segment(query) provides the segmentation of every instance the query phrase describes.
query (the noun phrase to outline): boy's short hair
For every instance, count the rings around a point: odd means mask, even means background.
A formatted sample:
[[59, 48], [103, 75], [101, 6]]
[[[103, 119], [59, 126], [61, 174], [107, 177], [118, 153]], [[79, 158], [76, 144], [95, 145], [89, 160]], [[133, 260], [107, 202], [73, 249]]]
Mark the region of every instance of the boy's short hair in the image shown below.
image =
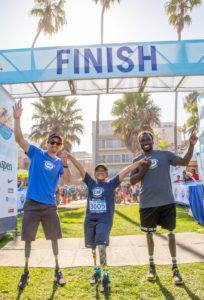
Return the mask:
[[140, 142], [140, 138], [141, 136], [146, 134], [151, 136], [152, 138], [152, 140], [154, 140], [154, 136], [152, 132], [148, 131], [141, 131], [138, 135], [137, 140], [138, 138], [138, 142]]
[[100, 167], [103, 167], [107, 172], [108, 170], [108, 169], [107, 165], [103, 163], [100, 163], [96, 165], [95, 170], [96, 171], [98, 167], [102, 166]]

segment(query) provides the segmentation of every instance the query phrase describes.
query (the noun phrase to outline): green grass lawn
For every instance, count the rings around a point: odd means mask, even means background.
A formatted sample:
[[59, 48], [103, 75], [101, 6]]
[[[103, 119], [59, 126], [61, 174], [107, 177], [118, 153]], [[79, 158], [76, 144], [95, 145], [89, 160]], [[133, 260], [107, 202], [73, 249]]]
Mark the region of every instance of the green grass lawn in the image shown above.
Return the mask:
[[76, 300], [85, 299], [113, 299], [117, 300], [144, 299], [179, 299], [183, 300], [187, 299], [204, 300], [204, 263], [196, 263], [192, 264], [186, 264], [180, 265], [180, 270], [186, 283], [181, 286], [176, 286], [172, 283], [170, 266], [157, 266], [158, 279], [154, 282], [149, 282], [146, 280], [147, 266], [110, 267], [109, 271], [111, 278], [111, 292], [105, 296], [100, 293], [100, 285], [97, 287], [89, 285], [89, 281], [93, 271], [91, 267], [80, 267], [63, 269], [63, 274], [67, 281], [67, 285], [63, 287], [57, 287], [53, 282], [54, 269], [48, 268], [30, 268], [30, 280], [29, 284], [23, 292], [19, 292], [16, 287], [22, 272], [23, 268], [0, 267], [0, 299], [12, 300], [13, 299], [30, 299], [34, 300], [55, 299], [71, 299]]
[[[116, 236], [125, 235], [129, 235], [144, 234], [140, 229], [139, 222], [140, 224], [139, 215], [139, 205], [116, 205], [115, 211], [113, 229], [112, 227], [111, 235]], [[61, 222], [63, 237], [84, 237], [83, 225], [85, 214], [85, 207], [80, 208], [71, 208], [67, 209], [63, 208], [59, 208], [59, 214]], [[204, 233], [204, 227], [198, 224], [196, 220], [193, 217], [189, 216], [187, 211], [181, 206], [177, 206], [177, 226], [174, 232], [191, 232]], [[6, 243], [12, 239], [11, 236], [6, 236], [0, 243], [0, 248], [4, 246]], [[44, 234], [41, 226], [40, 226], [37, 234], [37, 238], [44, 238]], [[18, 216], [18, 227], [19, 235], [21, 231], [22, 216]], [[164, 233], [168, 231], [161, 229], [161, 227], [158, 227], [158, 233]]]
[[[105, 296], [100, 294], [100, 286], [97, 288], [89, 285], [89, 281], [92, 274], [92, 268], [86, 267], [68, 268], [63, 270], [63, 274], [67, 281], [66, 287], [56, 287], [53, 283], [54, 268], [30, 268], [30, 281], [28, 286], [23, 292], [19, 292], [16, 287], [24, 268], [0, 267], [0, 300], [4, 299], [8, 300], [15, 299], [37, 299], [41, 300], [48, 299], [110, 299], [128, 299], [180, 299], [182, 300], [187, 299], [204, 300], [204, 263], [194, 263], [190, 264], [184, 264], [180, 265], [180, 269], [186, 284], [178, 287], [173, 285], [171, 278], [171, 266], [157, 266], [158, 277], [156, 282], [146, 282], [147, 266], [108, 267], [111, 278], [111, 292]], [[115, 210], [114, 223], [112, 230], [111, 235], [126, 235], [145, 234], [140, 231], [139, 222], [139, 209], [138, 205], [117, 205]], [[83, 223], [85, 215], [85, 208], [75, 208], [69, 209], [59, 208], [59, 212], [63, 233], [63, 237], [83, 237]], [[197, 224], [194, 218], [190, 217], [183, 207], [177, 206], [177, 227], [175, 232], [191, 232], [204, 233], [204, 227]], [[0, 248], [13, 238], [8, 234], [0, 243]], [[44, 236], [41, 226], [38, 231], [37, 238], [43, 238]], [[18, 225], [19, 233], [21, 230], [22, 216], [18, 216]], [[158, 227], [158, 233], [167, 232]]]

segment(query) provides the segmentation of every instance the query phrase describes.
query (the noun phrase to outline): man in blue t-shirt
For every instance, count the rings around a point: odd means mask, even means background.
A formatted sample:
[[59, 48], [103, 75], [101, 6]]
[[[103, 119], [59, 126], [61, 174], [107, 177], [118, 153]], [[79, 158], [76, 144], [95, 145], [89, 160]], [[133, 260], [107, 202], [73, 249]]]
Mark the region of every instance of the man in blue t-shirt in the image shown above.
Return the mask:
[[97, 268], [96, 261], [96, 246], [98, 246], [100, 261], [100, 263], [103, 269], [103, 278], [101, 292], [105, 293], [109, 291], [110, 285], [109, 275], [106, 271], [106, 248], [109, 244], [109, 237], [113, 222], [114, 208], [115, 204], [114, 197], [114, 189], [118, 186], [128, 173], [132, 171], [139, 166], [147, 164], [148, 160], [145, 158], [132, 164], [124, 169], [116, 176], [108, 181], [105, 180], [108, 176], [108, 170], [106, 165], [102, 163], [98, 164], [95, 168], [95, 180], [86, 172], [83, 166], [70, 154], [68, 154], [68, 158], [79, 171], [82, 178], [88, 189], [88, 194], [86, 214], [84, 225], [85, 239], [85, 247], [92, 248], [92, 252], [94, 261], [94, 274], [90, 282], [91, 285], [98, 284], [101, 280], [101, 268]]
[[172, 259], [172, 274], [173, 282], [178, 285], [184, 283], [178, 269], [176, 255], [176, 247], [175, 236], [173, 232], [176, 226], [176, 209], [172, 189], [170, 175], [170, 165], [175, 166], [188, 166], [193, 153], [194, 146], [197, 142], [197, 138], [193, 131], [190, 136], [189, 141], [189, 147], [187, 152], [184, 157], [180, 157], [169, 151], [152, 150], [154, 142], [152, 133], [148, 131], [143, 131], [138, 136], [138, 141], [143, 151], [143, 153], [134, 159], [133, 162], [138, 161], [145, 157], [149, 159], [149, 164], [144, 165], [132, 171], [130, 175], [130, 183], [133, 185], [141, 181], [140, 206], [140, 214], [141, 230], [146, 232], [150, 266], [148, 271], [147, 280], [156, 280], [156, 270], [153, 257], [154, 251], [154, 244], [152, 232], [155, 232], [158, 224], [169, 231], [168, 237], [169, 241], [169, 248]]
[[20, 121], [22, 113], [22, 104], [15, 104], [13, 108], [14, 126], [14, 130], [15, 140], [24, 151], [30, 159], [30, 163], [28, 185], [22, 225], [22, 240], [25, 241], [25, 266], [24, 271], [18, 284], [18, 288], [23, 289], [25, 288], [29, 280], [28, 260], [29, 260], [31, 249], [31, 241], [35, 240], [38, 227], [41, 221], [46, 238], [52, 241], [52, 247], [55, 258], [55, 280], [58, 285], [63, 286], [66, 282], [59, 268], [58, 259], [58, 239], [62, 237], [59, 217], [57, 212], [56, 199], [55, 194], [59, 177], [62, 176], [63, 181], [66, 183], [70, 182], [71, 174], [67, 164], [67, 151], [62, 152], [60, 160], [56, 155], [62, 149], [62, 138], [56, 133], [51, 134], [48, 138], [47, 145], [47, 151], [44, 151], [28, 143], [24, 138], [21, 130]]

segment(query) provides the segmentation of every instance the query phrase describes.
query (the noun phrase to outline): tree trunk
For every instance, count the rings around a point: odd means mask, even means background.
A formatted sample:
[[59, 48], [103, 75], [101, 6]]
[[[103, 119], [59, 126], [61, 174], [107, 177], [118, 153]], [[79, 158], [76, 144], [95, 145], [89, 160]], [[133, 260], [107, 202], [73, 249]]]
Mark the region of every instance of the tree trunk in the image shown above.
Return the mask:
[[97, 95], [97, 100], [96, 115], [96, 130], [95, 145], [95, 167], [99, 162], [99, 152], [98, 154], [99, 150], [99, 119], [100, 103], [100, 95]]
[[42, 26], [38, 31], [34, 39], [32, 44], [32, 48], [34, 48], [36, 42], [41, 32], [42, 28]]
[[[100, 95], [97, 95], [97, 100], [96, 117], [96, 135], [95, 140], [95, 165], [97, 165], [99, 161], [98, 157], [99, 143], [99, 130], [100, 112]], [[104, 13], [107, 0], [104, 0], [102, 9], [101, 14], [101, 44], [103, 44], [103, 25]]]
[[[177, 151], [178, 146], [177, 137], [177, 119], [178, 103], [178, 92], [176, 92], [175, 95], [175, 111], [174, 126], [174, 150], [176, 151], [174, 151], [177, 156], [178, 153], [178, 149]], [[181, 32], [179, 29], [178, 34], [178, 40], [181, 40]]]

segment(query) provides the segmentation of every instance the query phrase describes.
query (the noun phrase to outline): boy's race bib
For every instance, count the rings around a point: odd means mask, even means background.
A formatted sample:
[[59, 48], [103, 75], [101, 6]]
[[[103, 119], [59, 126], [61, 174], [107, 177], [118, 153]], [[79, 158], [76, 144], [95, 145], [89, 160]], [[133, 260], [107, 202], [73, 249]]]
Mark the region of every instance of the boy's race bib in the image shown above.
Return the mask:
[[89, 212], [92, 213], [106, 213], [107, 211], [106, 205], [106, 201], [104, 200], [93, 199], [89, 201]]

